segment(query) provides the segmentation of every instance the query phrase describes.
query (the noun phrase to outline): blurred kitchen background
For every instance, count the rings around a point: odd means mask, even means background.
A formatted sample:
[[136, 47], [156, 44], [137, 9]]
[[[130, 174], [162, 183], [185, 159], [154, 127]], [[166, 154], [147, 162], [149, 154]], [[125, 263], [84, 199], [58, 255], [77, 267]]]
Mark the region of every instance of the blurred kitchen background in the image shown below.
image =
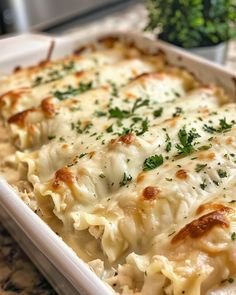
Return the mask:
[[[225, 64], [232, 68], [236, 68], [236, 0], [202, 0], [192, 7], [189, 1], [171, 0], [168, 3], [164, 0], [0, 0], [0, 39], [16, 34], [27, 32], [40, 32], [58, 35], [64, 34], [76, 31], [83, 37], [89, 34], [94, 33], [117, 31], [121, 31], [144, 32], [145, 27], [149, 29], [149, 33], [152, 37], [157, 38], [158, 34], [160, 39], [179, 46], [193, 53], [204, 57], [221, 64]], [[162, 34], [157, 33], [159, 27], [162, 27]], [[205, 6], [211, 8], [206, 11]]]
[[65, 0], [61, 1], [55, 0], [0, 0], [0, 34], [19, 33], [25, 32], [30, 30], [54, 33], [60, 33], [79, 26], [83, 26], [89, 23], [102, 19], [107, 16], [115, 15], [117, 12], [122, 13], [140, 3], [145, 2], [141, 0]]

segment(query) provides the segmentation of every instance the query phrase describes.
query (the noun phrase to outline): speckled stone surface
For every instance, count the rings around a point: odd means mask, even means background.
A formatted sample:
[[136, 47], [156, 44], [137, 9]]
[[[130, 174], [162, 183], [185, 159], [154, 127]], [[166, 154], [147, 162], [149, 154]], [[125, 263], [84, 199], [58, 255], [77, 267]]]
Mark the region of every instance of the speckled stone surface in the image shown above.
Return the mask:
[[42, 276], [36, 269], [16, 243], [2, 226], [0, 223], [0, 295], [12, 295], [16, 294], [33, 295], [56, 295], [56, 292], [52, 288]]
[[[36, 269], [16, 243], [4, 229], [0, 223], [0, 295], [7, 295], [22, 294], [27, 295], [56, 295], [56, 293], [43, 277]], [[146, 11], [142, 5], [137, 5], [130, 8], [125, 12], [116, 15], [112, 17], [108, 17], [99, 22], [99, 27], [96, 22], [84, 27], [68, 32], [72, 34], [75, 30], [83, 37], [91, 33], [110, 31], [114, 30], [127, 31], [141, 31], [145, 25], [146, 19]], [[231, 41], [229, 45], [228, 57], [227, 59], [226, 66], [236, 71], [236, 41]]]

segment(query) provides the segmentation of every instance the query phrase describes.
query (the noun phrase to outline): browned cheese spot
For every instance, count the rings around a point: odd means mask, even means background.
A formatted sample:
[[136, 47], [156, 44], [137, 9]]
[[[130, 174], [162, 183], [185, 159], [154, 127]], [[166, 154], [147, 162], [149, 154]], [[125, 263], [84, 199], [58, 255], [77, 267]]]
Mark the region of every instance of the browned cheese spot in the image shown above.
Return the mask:
[[184, 169], [181, 169], [177, 171], [175, 175], [176, 175], [176, 177], [182, 180], [186, 180], [188, 178], [188, 174], [187, 173]]
[[142, 193], [142, 196], [144, 200], [152, 201], [156, 199], [158, 196], [160, 192], [160, 189], [158, 187], [154, 186], [149, 186], [145, 188]]
[[229, 226], [229, 222], [225, 215], [234, 211], [233, 209], [229, 208], [228, 209], [224, 208], [223, 209], [217, 210], [204, 215], [188, 224], [182, 229], [172, 238], [171, 243], [175, 244], [188, 237], [188, 236], [193, 239], [199, 238], [206, 234], [213, 228], [216, 226], [220, 226], [221, 227], [226, 228]]
[[15, 124], [21, 127], [25, 127], [23, 126], [25, 125], [28, 114], [37, 111], [33, 108], [31, 109], [29, 109], [18, 113], [12, 116], [8, 119], [8, 123], [11, 124]]
[[134, 141], [135, 137], [132, 133], [129, 133], [125, 135], [120, 136], [118, 141], [122, 142], [128, 145], [132, 143]]
[[61, 183], [64, 183], [70, 186], [73, 184], [74, 177], [68, 167], [64, 167], [56, 171], [54, 180], [52, 185], [54, 189], [56, 189], [60, 188]]
[[52, 98], [50, 97], [43, 99], [41, 103], [41, 107], [46, 116], [50, 118], [54, 116], [55, 114], [55, 107], [52, 101]]

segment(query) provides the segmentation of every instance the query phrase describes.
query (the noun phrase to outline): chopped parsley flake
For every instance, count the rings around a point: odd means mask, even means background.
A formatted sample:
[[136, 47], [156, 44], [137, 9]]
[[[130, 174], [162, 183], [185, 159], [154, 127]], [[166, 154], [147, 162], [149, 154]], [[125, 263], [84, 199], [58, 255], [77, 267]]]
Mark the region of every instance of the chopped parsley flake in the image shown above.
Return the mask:
[[47, 139], [52, 140], [56, 138], [56, 136], [52, 135], [51, 135], [47, 137], [49, 138]]
[[87, 153], [82, 153], [79, 155], [79, 159], [85, 156]]
[[109, 112], [110, 118], [116, 118], [121, 119], [128, 118], [130, 116], [130, 112], [125, 110], [121, 110], [117, 107], [111, 109], [109, 109]]
[[180, 129], [178, 133], [178, 137], [180, 142], [180, 144], [177, 144], [176, 147], [178, 151], [178, 155], [182, 155], [184, 156], [190, 154], [195, 151], [193, 144], [194, 139], [195, 139], [201, 136], [196, 132], [196, 129], [192, 128], [188, 133], [185, 128], [185, 127], [181, 129]]
[[106, 112], [100, 111], [95, 111], [94, 115], [95, 113], [95, 116], [100, 117], [106, 116]]
[[120, 186], [124, 186], [127, 185], [130, 181], [131, 183], [132, 177], [131, 175], [126, 175], [128, 174], [124, 173], [123, 178], [120, 183]]
[[136, 135], [141, 135], [145, 133], [147, 130], [148, 132], [148, 124], [149, 122], [147, 118], [146, 117], [143, 121], [142, 119], [141, 128], [140, 130], [135, 130]]
[[220, 119], [220, 127], [218, 128], [218, 132], [222, 132], [227, 131], [232, 128], [233, 124], [234, 123], [230, 124], [226, 122], [226, 118], [222, 118], [224, 119]]
[[200, 184], [200, 188], [203, 190], [205, 190], [206, 186], [207, 188], [206, 179], [204, 179], [203, 183]]
[[163, 112], [163, 107], [160, 107], [160, 108], [154, 111], [153, 114], [153, 115], [155, 118], [160, 117], [161, 117], [161, 116]]
[[167, 152], [171, 151], [172, 145], [173, 144], [169, 141], [170, 142], [167, 142], [165, 150], [167, 151], [165, 152]]
[[224, 118], [219, 120], [219, 127], [217, 128], [214, 127], [206, 124], [204, 124], [203, 129], [205, 131], [212, 134], [216, 133], [220, 133], [229, 131], [235, 123], [234, 121], [231, 121], [231, 124], [226, 122], [226, 118]]
[[150, 157], [145, 159], [143, 166], [143, 171], [153, 170], [154, 169], [162, 165], [164, 161], [162, 155], [153, 155], [155, 156], [150, 156]]
[[198, 147], [198, 150], [201, 151], [209, 150], [212, 146], [211, 144], [209, 145], [205, 145]]
[[106, 128], [106, 132], [111, 133], [113, 132], [113, 125], [110, 125], [110, 126]]
[[118, 90], [117, 86], [114, 82], [109, 80], [108, 83], [111, 85], [112, 89], [111, 95], [115, 97], [118, 97]]
[[148, 106], [149, 104], [149, 100], [147, 99], [143, 100], [140, 98], [138, 98], [135, 102], [131, 111], [133, 113], [139, 108], [143, 106]]
[[61, 101], [71, 97], [74, 96], [78, 95], [87, 91], [91, 89], [92, 87], [92, 82], [85, 83], [81, 82], [78, 88], [73, 88], [72, 86], [68, 86], [67, 90], [63, 91], [58, 91], [53, 92], [53, 95]]
[[182, 114], [183, 113], [183, 109], [179, 107], [176, 107], [176, 109], [175, 113], [173, 113], [172, 117], [176, 117]]
[[236, 232], [233, 232], [231, 235], [231, 240], [234, 241], [236, 240]]
[[227, 172], [222, 169], [218, 169], [217, 172], [220, 178], [226, 178], [227, 176]]
[[196, 164], [195, 171], [198, 173], [208, 165], [206, 164]]

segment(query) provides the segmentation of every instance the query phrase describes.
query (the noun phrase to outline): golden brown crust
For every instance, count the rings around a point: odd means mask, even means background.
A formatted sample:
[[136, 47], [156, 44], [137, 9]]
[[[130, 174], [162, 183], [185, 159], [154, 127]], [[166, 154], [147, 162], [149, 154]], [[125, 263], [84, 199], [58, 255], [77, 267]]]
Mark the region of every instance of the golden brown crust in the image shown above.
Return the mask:
[[222, 204], [214, 203], [207, 203], [200, 205], [197, 210], [196, 213], [198, 215], [202, 213], [207, 210], [222, 210], [222, 212], [225, 208], [226, 212], [230, 208]]
[[23, 87], [18, 89], [7, 91], [9, 92], [3, 93], [0, 97], [0, 108], [4, 105], [4, 101], [6, 97], [7, 98], [11, 100], [11, 107], [15, 108], [14, 107], [15, 105], [18, 101], [22, 95], [23, 93], [27, 93], [31, 91], [31, 88], [27, 87]]
[[178, 179], [182, 180], [186, 180], [188, 177], [188, 175], [186, 171], [187, 170], [181, 169], [177, 171], [176, 174], [175, 174]]
[[48, 98], [43, 99], [41, 103], [41, 107], [43, 111], [46, 116], [46, 117], [50, 118], [54, 116], [56, 111], [55, 106], [52, 101], [52, 98], [50, 97], [46, 97]]
[[54, 189], [59, 189], [62, 182], [70, 186], [73, 184], [74, 177], [68, 167], [64, 167], [56, 171], [54, 180], [52, 185]]
[[144, 200], [151, 201], [155, 200], [158, 196], [160, 192], [160, 189], [158, 187], [154, 186], [149, 186], [145, 188], [142, 193], [142, 197]]
[[127, 133], [129, 134], [123, 135], [120, 137], [119, 137], [118, 141], [124, 143], [128, 145], [132, 144], [135, 139], [135, 136], [131, 133]]
[[36, 111], [36, 109], [34, 108], [30, 108], [32, 109], [28, 109], [24, 111], [18, 113], [12, 116], [8, 119], [8, 123], [11, 124], [15, 124], [21, 127], [24, 127], [28, 114]]
[[217, 210], [214, 211], [204, 215], [188, 224], [182, 229], [172, 238], [171, 243], [175, 244], [183, 240], [188, 237], [193, 238], [193, 239], [200, 238], [206, 234], [213, 228], [216, 226], [219, 226], [225, 228], [229, 227], [229, 222], [225, 215], [234, 211], [234, 210], [228, 207], [224, 207], [223, 209]]

